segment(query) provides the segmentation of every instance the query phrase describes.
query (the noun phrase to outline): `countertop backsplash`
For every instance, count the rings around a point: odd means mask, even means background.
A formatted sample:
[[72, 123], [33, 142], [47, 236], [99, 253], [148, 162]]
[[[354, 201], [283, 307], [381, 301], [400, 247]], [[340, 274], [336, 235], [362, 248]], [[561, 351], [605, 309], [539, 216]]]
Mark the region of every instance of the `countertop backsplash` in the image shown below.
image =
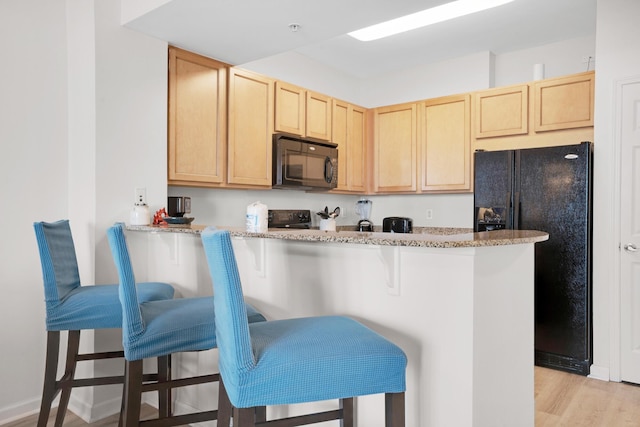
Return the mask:
[[[320, 219], [315, 213], [327, 206], [332, 210], [339, 205], [341, 212], [337, 219], [337, 227], [355, 225], [360, 218], [355, 211], [355, 204], [362, 196], [373, 201], [371, 217], [375, 226], [382, 226], [383, 217], [400, 216], [412, 218], [414, 227], [450, 227], [473, 228], [473, 194], [403, 195], [350, 195], [290, 190], [235, 190], [169, 186], [167, 196], [190, 196], [192, 205], [190, 217], [196, 217], [195, 222], [201, 224], [225, 224], [229, 226], [244, 226], [247, 205], [257, 201], [267, 205], [268, 209], [309, 209], [312, 214], [312, 227], [318, 227]], [[152, 212], [166, 205], [150, 201]], [[427, 210], [432, 210], [432, 219], [427, 219]]]

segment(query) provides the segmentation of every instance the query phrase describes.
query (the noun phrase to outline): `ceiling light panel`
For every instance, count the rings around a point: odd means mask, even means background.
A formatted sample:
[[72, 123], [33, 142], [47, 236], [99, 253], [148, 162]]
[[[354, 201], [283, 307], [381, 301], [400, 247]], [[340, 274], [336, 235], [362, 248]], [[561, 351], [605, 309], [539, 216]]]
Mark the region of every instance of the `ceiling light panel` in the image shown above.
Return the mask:
[[495, 7], [514, 1], [515, 0], [458, 0], [452, 2], [384, 22], [377, 24], [352, 32], [348, 33], [348, 35], [362, 41], [371, 41], [401, 33], [459, 17]]

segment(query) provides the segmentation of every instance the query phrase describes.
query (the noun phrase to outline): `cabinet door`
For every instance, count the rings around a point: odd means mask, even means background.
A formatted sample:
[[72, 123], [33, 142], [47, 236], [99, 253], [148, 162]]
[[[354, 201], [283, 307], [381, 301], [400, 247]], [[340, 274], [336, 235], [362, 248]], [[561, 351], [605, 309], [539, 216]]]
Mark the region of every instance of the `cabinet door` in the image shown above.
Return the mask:
[[338, 100], [333, 100], [332, 111], [332, 142], [338, 144], [339, 159], [337, 191], [362, 192], [366, 191], [366, 175], [365, 122], [366, 109]]
[[594, 96], [594, 71], [562, 78], [544, 80], [534, 83], [535, 105], [535, 113], [534, 130], [537, 132], [593, 126]]
[[270, 187], [272, 183], [272, 150], [274, 81], [258, 74], [232, 67], [229, 72], [229, 115], [228, 148], [228, 183], [255, 186]]
[[306, 91], [302, 88], [284, 82], [278, 81], [275, 84], [275, 130], [278, 132], [285, 132], [294, 134], [304, 136], [306, 131], [305, 125], [306, 115], [305, 109], [306, 101]]
[[332, 101], [330, 97], [310, 91], [306, 91], [306, 129], [305, 134], [306, 136], [328, 141], [331, 137], [332, 117], [331, 111], [332, 105]]
[[470, 120], [470, 95], [459, 95], [429, 100], [424, 103], [422, 128], [423, 132], [421, 148], [421, 163], [422, 177], [421, 190], [428, 192], [471, 192]]
[[211, 59], [171, 47], [169, 51], [168, 138], [168, 184], [211, 183], [222, 183], [225, 175], [226, 105], [226, 87], [227, 65]]
[[349, 187], [352, 191], [363, 192], [367, 191], [367, 166], [366, 114], [367, 110], [363, 107], [351, 106], [350, 115], [350, 130], [349, 151], [349, 162], [350, 172], [348, 177]]
[[413, 103], [377, 108], [374, 112], [374, 192], [415, 192], [417, 188], [417, 104]]
[[473, 95], [474, 99], [475, 138], [483, 138], [513, 135], [528, 134], [528, 85], [521, 85], [519, 86], [495, 89], [478, 92]]

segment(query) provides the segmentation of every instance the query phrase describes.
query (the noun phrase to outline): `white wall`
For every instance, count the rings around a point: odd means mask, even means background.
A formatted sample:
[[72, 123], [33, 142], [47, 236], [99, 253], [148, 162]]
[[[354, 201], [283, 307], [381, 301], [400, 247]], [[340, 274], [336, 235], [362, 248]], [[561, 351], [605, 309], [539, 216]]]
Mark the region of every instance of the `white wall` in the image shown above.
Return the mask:
[[583, 56], [592, 56], [595, 60], [595, 36], [576, 38], [527, 49], [496, 55], [495, 68], [495, 87], [517, 84], [534, 80], [533, 64], [545, 64], [545, 78], [561, 76], [581, 72], [594, 70], [595, 63], [582, 63]]
[[[369, 108], [443, 96], [532, 81], [534, 64], [541, 63], [545, 64], [545, 77], [549, 78], [586, 71], [587, 64], [582, 63], [582, 56], [595, 56], [595, 36], [589, 36], [562, 41], [522, 50], [500, 54], [482, 52], [437, 63], [419, 66], [362, 80], [354, 79], [337, 70], [318, 63], [295, 52], [289, 52], [239, 65], [241, 67], [301, 86]], [[593, 62], [589, 70], [595, 69]]]
[[0, 286], [3, 296], [0, 300], [0, 340], [2, 348], [2, 363], [0, 370], [0, 420], [21, 414], [37, 407], [42, 380], [45, 342], [43, 288], [39, 259], [32, 222], [42, 220], [54, 220], [68, 215], [68, 189], [67, 108], [67, 85], [65, 5], [63, 0], [0, 1], [0, 48], [5, 56], [0, 69], [0, 82], [2, 97], [0, 104], [0, 143], [3, 151], [0, 157], [1, 189], [4, 225], [3, 242], [0, 246]]
[[640, 30], [636, 19], [640, 14], [640, 2], [633, 0], [598, 0], [596, 55], [597, 64], [595, 104], [594, 197], [594, 354], [595, 375], [620, 381], [619, 312], [619, 241], [616, 224], [619, 220], [617, 209], [619, 161], [619, 139], [617, 125], [619, 118], [616, 113], [620, 100], [615, 97], [616, 82], [632, 77], [640, 78]]
[[[4, 299], [0, 300], [0, 315], [3, 361], [0, 372], [0, 423], [38, 410], [43, 377], [45, 337], [42, 275], [32, 223], [67, 218], [71, 221], [83, 283], [115, 282], [117, 276], [105, 237], [105, 229], [115, 221], [126, 221], [133, 202], [134, 187], [146, 187], [150, 202], [159, 204], [166, 200], [166, 43], [135, 33], [120, 26], [120, 0], [25, 0], [0, 2], [0, 45], [7, 58], [0, 70], [2, 101], [0, 105], [0, 139], [5, 154], [0, 159], [2, 174], [2, 196], [9, 226], [5, 229], [0, 261]], [[73, 393], [70, 407], [87, 419], [94, 419], [119, 410], [120, 387], [108, 387], [94, 392], [90, 389]], [[95, 337], [96, 348], [119, 346], [120, 336], [112, 331]], [[84, 333], [82, 348], [93, 348], [94, 336]], [[109, 370], [109, 364], [96, 366], [98, 372]]]
[[[308, 193], [292, 190], [282, 190], [260, 191], [202, 189], [186, 187], [169, 187], [169, 196], [192, 196], [192, 213], [188, 216], [195, 217], [194, 223], [230, 226], [244, 226], [247, 205], [258, 200], [267, 205], [269, 209], [310, 209], [314, 226], [319, 226], [319, 218], [315, 213], [327, 206], [332, 210], [338, 206], [342, 209], [337, 221], [338, 226], [355, 226], [360, 218], [355, 211], [355, 203], [361, 197], [357, 195], [338, 195], [323, 193]], [[365, 197], [373, 201], [373, 205], [371, 218], [376, 226], [381, 226], [383, 217], [394, 216], [406, 216], [412, 218], [414, 226], [427, 227], [472, 227], [472, 195], [418, 195], [406, 196], [390, 195]], [[426, 209], [432, 209], [433, 219], [427, 220]]]

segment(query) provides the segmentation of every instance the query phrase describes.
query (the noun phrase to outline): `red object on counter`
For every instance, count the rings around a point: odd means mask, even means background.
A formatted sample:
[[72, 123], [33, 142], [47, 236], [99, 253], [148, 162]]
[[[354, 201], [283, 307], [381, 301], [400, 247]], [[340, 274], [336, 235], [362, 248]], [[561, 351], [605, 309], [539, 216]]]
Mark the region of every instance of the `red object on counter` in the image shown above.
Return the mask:
[[167, 225], [163, 218], [167, 216], [169, 216], [168, 215], [165, 208], [161, 208], [154, 214], [153, 221], [153, 225]]

